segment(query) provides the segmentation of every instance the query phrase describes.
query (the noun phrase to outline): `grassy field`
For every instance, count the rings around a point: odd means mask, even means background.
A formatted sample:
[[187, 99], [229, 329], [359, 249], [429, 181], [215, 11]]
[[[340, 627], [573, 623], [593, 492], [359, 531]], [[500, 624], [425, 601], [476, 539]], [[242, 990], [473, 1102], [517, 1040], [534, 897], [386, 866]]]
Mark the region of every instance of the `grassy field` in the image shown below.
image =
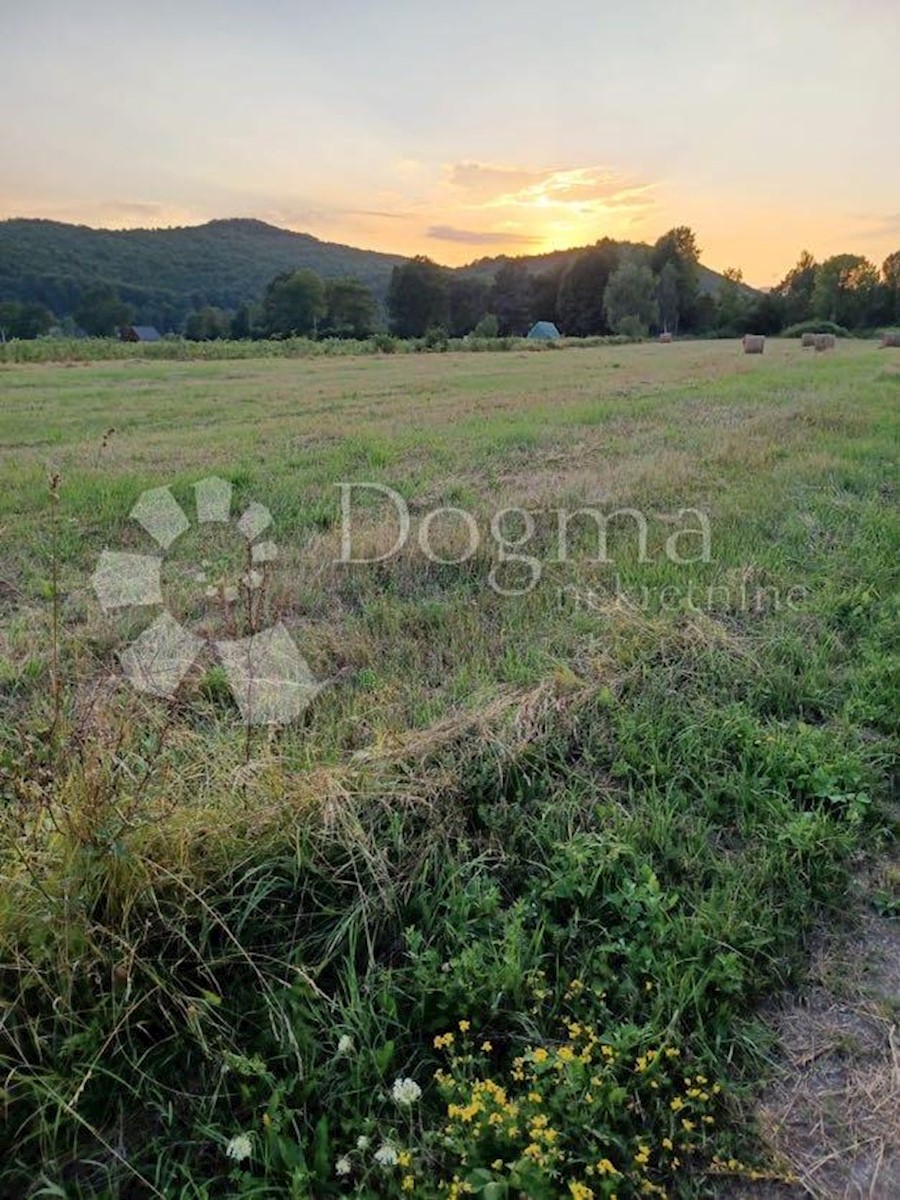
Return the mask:
[[[748, 1114], [771, 1053], [758, 1003], [802, 978], [810, 931], [841, 913], [860, 857], [886, 845], [897, 704], [895, 466], [900, 360], [861, 341], [812, 358], [795, 343], [771, 342], [760, 359], [727, 342], [471, 354], [0, 365], [0, 1060], [6, 1121], [0, 1136], [0, 1194], [78, 1197], [563, 1196], [708, 1196], [719, 1181], [785, 1175], [767, 1156]], [[194, 482], [213, 475], [231, 482], [235, 516], [255, 501], [271, 509], [279, 555], [254, 592], [230, 607], [205, 589], [241, 581], [247, 550], [228, 530], [191, 526], [169, 549], [161, 572], [166, 609], [200, 638], [235, 637], [282, 621], [324, 687], [298, 721], [282, 727], [243, 724], [222, 666], [207, 648], [170, 700], [135, 692], [121, 676], [118, 655], [160, 609], [103, 613], [90, 583], [102, 551], [160, 552], [129, 514], [143, 490], [167, 486], [192, 518]], [[341, 483], [378, 483], [402, 497], [412, 522], [406, 545], [376, 563], [342, 563]], [[396, 509], [360, 488], [352, 496], [354, 558], [389, 552], [397, 534]], [[603, 557], [596, 524], [586, 507], [609, 521]], [[559, 509], [571, 515], [562, 555]]]

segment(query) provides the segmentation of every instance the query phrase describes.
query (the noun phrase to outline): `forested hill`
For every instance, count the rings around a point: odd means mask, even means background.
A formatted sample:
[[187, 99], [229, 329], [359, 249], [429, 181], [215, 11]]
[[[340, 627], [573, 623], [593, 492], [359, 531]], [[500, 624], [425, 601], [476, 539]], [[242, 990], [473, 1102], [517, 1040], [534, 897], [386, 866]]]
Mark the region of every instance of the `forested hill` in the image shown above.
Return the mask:
[[351, 275], [369, 286], [380, 298], [385, 295], [393, 266], [407, 261], [402, 257], [320, 241], [311, 235], [291, 232], [251, 219], [216, 220], [200, 226], [162, 229], [104, 230], [44, 220], [14, 219], [0, 222], [0, 299], [41, 302], [59, 316], [72, 312], [84, 287], [101, 282], [115, 284], [123, 299], [134, 305], [143, 320], [164, 327], [179, 324], [185, 312], [208, 305], [229, 309], [259, 300], [268, 282], [283, 270], [307, 267], [326, 279]]
[[[60, 318], [72, 313], [85, 289], [100, 282], [113, 284], [141, 321], [165, 329], [180, 328], [186, 314], [210, 305], [227, 311], [259, 301], [270, 279], [287, 269], [310, 268], [324, 279], [349, 276], [359, 279], [383, 302], [393, 267], [408, 260], [400, 256], [349, 247], [248, 219], [215, 220], [201, 226], [160, 229], [106, 230], [36, 219], [0, 220], [0, 300], [39, 301]], [[521, 259], [531, 274], [543, 274], [561, 270], [586, 249], [579, 248]], [[484, 259], [460, 269], [460, 273], [489, 279], [509, 259]], [[701, 291], [713, 292], [722, 277], [701, 266], [698, 280]]]
[[[507, 256], [488, 257], [477, 260], [459, 269], [459, 273], [490, 281], [499, 269], [509, 262], [523, 261], [531, 274], [538, 275], [561, 273], [580, 255], [585, 253], [590, 247], [584, 246], [547, 252], [539, 255], [511, 258]], [[697, 281], [700, 292], [704, 294], [715, 295], [723, 280], [723, 275], [699, 263], [697, 267]], [[621, 249], [647, 250], [647, 244], [619, 242]], [[746, 296], [758, 295], [757, 290], [742, 282], [738, 289]]]

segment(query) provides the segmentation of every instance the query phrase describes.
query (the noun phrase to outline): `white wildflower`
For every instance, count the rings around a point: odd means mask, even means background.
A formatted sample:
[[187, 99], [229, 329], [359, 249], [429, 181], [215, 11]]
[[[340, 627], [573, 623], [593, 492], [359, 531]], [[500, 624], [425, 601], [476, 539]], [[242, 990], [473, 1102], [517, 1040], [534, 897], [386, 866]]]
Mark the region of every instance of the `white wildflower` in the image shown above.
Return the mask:
[[411, 1105], [420, 1099], [422, 1092], [420, 1086], [410, 1077], [396, 1079], [393, 1084], [392, 1093], [393, 1098], [398, 1105], [406, 1107]]
[[227, 1157], [237, 1162], [240, 1162], [250, 1157], [252, 1153], [252, 1143], [250, 1137], [245, 1134], [240, 1134], [231, 1138], [226, 1147], [225, 1153]]
[[374, 1159], [379, 1166], [388, 1167], [396, 1165], [398, 1158], [397, 1152], [393, 1145], [389, 1143], [384, 1143], [374, 1152]]
[[335, 1173], [339, 1176], [346, 1176], [350, 1174], [352, 1170], [352, 1165], [350, 1159], [346, 1156], [342, 1156], [335, 1162]]
[[353, 1041], [351, 1035], [345, 1034], [339, 1038], [337, 1045], [337, 1053], [342, 1056], [350, 1053], [353, 1049]]
[[370, 1138], [365, 1135], [361, 1135], [357, 1138], [356, 1145], [357, 1149], [364, 1151], [370, 1147]]

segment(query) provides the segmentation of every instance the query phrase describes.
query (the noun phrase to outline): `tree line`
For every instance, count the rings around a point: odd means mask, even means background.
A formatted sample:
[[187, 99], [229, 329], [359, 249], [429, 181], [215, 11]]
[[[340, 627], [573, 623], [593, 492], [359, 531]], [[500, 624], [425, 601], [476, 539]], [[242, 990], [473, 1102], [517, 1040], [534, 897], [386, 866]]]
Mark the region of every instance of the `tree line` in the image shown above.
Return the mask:
[[[313, 337], [366, 338], [385, 328], [402, 338], [524, 335], [536, 320], [553, 321], [564, 335], [576, 337], [616, 334], [639, 337], [658, 330], [679, 334], [735, 336], [745, 332], [774, 334], [807, 321], [826, 321], [853, 331], [900, 323], [900, 250], [888, 256], [880, 268], [859, 255], [839, 254], [819, 263], [807, 251], [773, 290], [759, 293], [745, 286], [739, 270], [727, 270], [712, 293], [701, 286], [700, 252], [694, 230], [682, 225], [666, 232], [651, 246], [629, 246], [605, 238], [550, 270], [536, 274], [525, 259], [507, 260], [488, 278], [475, 266], [452, 271], [421, 255], [392, 267], [384, 308], [367, 284], [352, 276], [324, 280], [309, 267], [283, 271], [270, 280], [259, 301], [230, 310], [206, 304], [186, 314], [180, 329], [184, 337], [198, 341], [231, 338]], [[113, 284], [98, 282], [85, 287], [62, 322], [40, 301], [0, 300], [0, 338], [35, 338], [59, 326], [64, 333], [110, 336], [134, 320], [135, 308]]]

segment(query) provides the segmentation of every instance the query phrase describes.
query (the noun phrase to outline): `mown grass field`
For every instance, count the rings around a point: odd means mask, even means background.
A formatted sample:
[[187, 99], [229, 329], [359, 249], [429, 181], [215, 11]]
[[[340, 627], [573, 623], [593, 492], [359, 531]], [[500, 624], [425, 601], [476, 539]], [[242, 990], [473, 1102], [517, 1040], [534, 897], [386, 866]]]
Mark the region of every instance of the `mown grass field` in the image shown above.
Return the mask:
[[[859, 858], [886, 845], [897, 704], [895, 464], [900, 358], [858, 342], [812, 358], [795, 343], [770, 342], [764, 357], [743, 357], [734, 343], [622, 346], [557, 351], [184, 362], [0, 365], [0, 1067], [6, 1118], [0, 1138], [0, 1194], [79, 1197], [560, 1196], [707, 1196], [723, 1180], [785, 1174], [766, 1157], [749, 1114], [770, 1053], [757, 1005], [802, 978], [809, 932], [842, 914]], [[167, 485], [191, 516], [194, 482], [212, 474], [232, 482], [236, 515], [254, 500], [269, 507], [280, 553], [259, 594], [261, 624], [282, 620], [325, 688], [290, 727], [245, 728], [213, 655], [202, 657], [171, 702], [136, 693], [122, 680], [116, 656], [153, 613], [104, 614], [89, 581], [103, 549], [150, 553], [156, 547], [128, 514], [143, 490]], [[225, 535], [192, 528], [171, 547], [163, 572], [167, 608], [200, 636], [217, 637], [238, 619], [208, 601], [198, 576], [240, 578], [242, 549]], [[413, 521], [407, 546], [376, 564], [340, 563], [340, 483], [383, 483], [404, 498]], [[630, 517], [612, 519], [605, 564], [590, 519], [571, 520], [568, 562], [559, 559], [558, 509], [639, 510], [648, 524], [643, 556]], [[387, 551], [396, 535], [393, 513], [359, 494], [353, 533], [356, 554]], [[466, 509], [479, 533], [477, 550], [460, 563], [429, 560], [417, 540], [423, 521], [440, 558], [460, 557], [460, 518], [427, 516], [442, 505]], [[666, 542], [696, 520], [685, 508], [709, 519], [709, 561], [674, 562]], [[499, 525], [506, 551], [537, 562], [505, 561], [490, 519], [512, 505], [529, 511]], [[697, 557], [697, 536], [676, 542], [682, 558]]]

